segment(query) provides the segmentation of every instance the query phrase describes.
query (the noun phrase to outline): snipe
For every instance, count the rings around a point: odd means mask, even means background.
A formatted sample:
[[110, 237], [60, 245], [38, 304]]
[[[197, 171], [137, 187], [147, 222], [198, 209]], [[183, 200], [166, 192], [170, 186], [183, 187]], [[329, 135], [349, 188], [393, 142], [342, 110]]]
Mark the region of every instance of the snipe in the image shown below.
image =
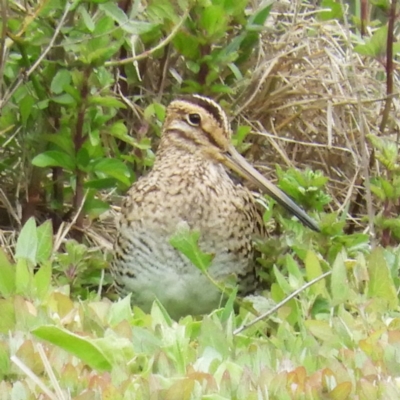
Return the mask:
[[254, 237], [263, 233], [262, 214], [250, 191], [232, 180], [226, 169], [230, 169], [255, 184], [312, 229], [318, 230], [316, 223], [285, 194], [246, 162], [231, 144], [231, 129], [224, 111], [217, 103], [205, 97], [194, 95], [173, 101], [168, 107], [161, 138], [154, 165], [150, 173], [133, 184], [123, 205], [115, 245], [115, 253], [111, 268], [117, 287], [122, 294], [132, 293], [133, 302], [147, 312], [157, 297], [174, 319], [187, 314], [201, 314], [209, 312], [220, 305], [222, 295], [189, 260], [170, 245], [169, 239], [184, 222], [190, 229], [201, 232], [199, 245], [202, 250], [215, 255], [209, 272], [218, 281], [234, 274], [237, 278], [241, 294], [246, 294], [254, 289], [256, 281], [254, 272], [253, 241]]

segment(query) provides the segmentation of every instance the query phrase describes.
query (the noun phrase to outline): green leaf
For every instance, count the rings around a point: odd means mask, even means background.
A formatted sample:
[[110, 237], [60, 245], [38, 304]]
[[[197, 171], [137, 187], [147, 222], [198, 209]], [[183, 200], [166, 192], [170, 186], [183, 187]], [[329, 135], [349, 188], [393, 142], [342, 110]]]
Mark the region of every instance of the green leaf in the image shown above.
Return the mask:
[[31, 113], [32, 108], [35, 102], [34, 98], [30, 95], [28, 94], [19, 102], [19, 106], [21, 115], [21, 121], [24, 126], [26, 126], [27, 121]]
[[16, 316], [15, 314], [17, 310], [15, 309], [14, 299], [10, 297], [9, 299], [0, 299], [0, 308], [1, 312], [0, 325], [0, 333], [6, 334], [10, 334], [10, 332], [15, 331], [16, 320]]
[[198, 246], [198, 241], [200, 236], [200, 232], [191, 231], [187, 225], [182, 225], [177, 231], [170, 239], [169, 241], [172, 246], [183, 254], [199, 269], [204, 272], [208, 270], [214, 257], [214, 254], [205, 253], [200, 250]]
[[60, 149], [67, 153], [71, 156], [73, 156], [75, 151], [71, 133], [68, 130], [67, 132], [63, 133], [65, 132], [54, 134], [44, 134], [39, 136], [39, 139], [42, 139], [46, 141], [54, 144], [60, 148]]
[[390, 309], [395, 309], [398, 305], [398, 301], [396, 289], [394, 283], [384, 256], [384, 250], [379, 247], [374, 249], [371, 253], [367, 267], [369, 272], [368, 295], [371, 299], [378, 298], [385, 300]]
[[110, 371], [112, 367], [111, 363], [99, 347], [89, 339], [80, 336], [58, 327], [50, 325], [45, 325], [37, 328], [32, 331], [34, 335], [55, 345], [76, 356], [92, 368], [101, 371]]
[[15, 292], [15, 268], [9, 261], [3, 249], [0, 247], [0, 293], [2, 297], [7, 297]]
[[114, 97], [110, 96], [90, 96], [87, 102], [91, 105], [98, 105], [107, 107], [126, 108], [125, 104], [118, 100]]
[[99, 8], [100, 10], [104, 11], [105, 14], [110, 17], [116, 22], [120, 25], [123, 25], [129, 22], [127, 15], [124, 12], [118, 5], [118, 4], [113, 2], [107, 1], [109, 2], [100, 5]]
[[[322, 275], [323, 273], [319, 260], [317, 256], [313, 251], [309, 250], [306, 255], [305, 264], [307, 276], [308, 280], [310, 281]], [[310, 291], [315, 294], [327, 295], [326, 294], [325, 279], [323, 279], [311, 286]]]
[[212, 5], [205, 8], [203, 12], [200, 19], [200, 27], [206, 31], [208, 37], [213, 37], [222, 35], [226, 32], [227, 20], [227, 16], [224, 10], [221, 6], [216, 5]]
[[95, 28], [95, 26], [94, 22], [92, 18], [84, 6], [79, 6], [78, 11], [81, 16], [84, 23], [89, 32], [93, 32]]
[[275, 277], [276, 277], [277, 285], [281, 290], [284, 294], [288, 295], [289, 294], [293, 291], [285, 276], [281, 273], [279, 269], [278, 269], [275, 264], [273, 268]]
[[101, 47], [97, 47], [95, 50], [91, 51], [87, 51], [85, 59], [85, 63], [95, 65], [102, 65], [105, 61], [109, 60], [120, 48], [122, 46], [118, 43], [114, 43], [107, 46]]
[[114, 137], [129, 144], [134, 147], [138, 148], [142, 150], [146, 150], [151, 148], [151, 141], [147, 138], [142, 138], [140, 142], [139, 142], [133, 137], [129, 135], [125, 124], [121, 121], [117, 121], [108, 129], [107, 129], [106, 133], [110, 134]]
[[20, 233], [17, 241], [15, 257], [17, 259], [22, 259], [29, 260], [35, 266], [37, 262], [37, 256], [38, 242], [36, 226], [35, 220], [32, 216], [24, 225]]
[[112, 327], [118, 325], [121, 321], [125, 320], [130, 321], [133, 315], [132, 311], [131, 302], [131, 294], [122, 299], [117, 302], [113, 303], [110, 309], [108, 317], [108, 322]]
[[329, 393], [329, 399], [334, 400], [338, 400], [348, 399], [352, 398], [350, 397], [353, 391], [353, 387], [351, 382], [347, 381], [339, 383], [338, 383], [335, 388], [331, 391]]
[[176, 34], [173, 40], [173, 44], [179, 53], [189, 60], [196, 60], [200, 57], [199, 40], [198, 38], [186, 32], [181, 31]]
[[328, 322], [326, 321], [310, 320], [306, 320], [304, 323], [305, 327], [310, 331], [310, 333], [319, 339], [325, 342], [332, 342], [336, 340], [337, 340], [337, 338], [332, 330], [332, 328]]
[[[97, 217], [106, 211], [110, 209], [110, 205], [108, 203], [96, 198], [94, 199], [88, 199], [85, 201], [84, 210], [88, 215], [91, 218], [95, 218]], [[107, 187], [115, 187], [115, 181], [116, 180], [112, 179], [113, 185]]]
[[15, 273], [16, 293], [26, 296], [29, 291], [30, 291], [32, 274], [28, 266], [27, 259], [23, 258], [19, 258], [17, 262]]
[[[84, 187], [87, 188], [96, 189], [100, 190], [115, 187], [115, 179], [113, 178], [102, 178], [100, 179], [93, 179], [86, 182], [85, 181]], [[86, 205], [87, 201], [85, 203], [85, 210], [90, 211], [90, 202], [88, 205], [86, 209]]]
[[251, 15], [248, 22], [251, 25], [256, 25], [263, 26], [270, 13], [272, 6], [273, 5], [269, 5], [256, 12], [257, 13]]
[[33, 278], [34, 285], [36, 290], [36, 294], [39, 299], [43, 299], [48, 292], [50, 288], [52, 275], [52, 265], [50, 261], [46, 261], [48, 262], [44, 262], [36, 273]]
[[82, 147], [78, 152], [76, 156], [76, 162], [79, 169], [82, 170], [86, 171], [87, 168], [91, 160], [89, 153], [86, 147]]
[[348, 299], [349, 293], [349, 289], [345, 264], [346, 254], [343, 250], [337, 256], [332, 267], [331, 284], [332, 300], [334, 305], [340, 304], [344, 302]]
[[318, 15], [321, 20], [325, 21], [333, 19], [338, 19], [342, 18], [343, 14], [343, 11], [340, 2], [338, 2], [334, 0], [322, 0], [321, 3], [321, 8], [325, 9], [329, 9], [327, 10], [320, 11]]
[[108, 176], [113, 177], [128, 186], [130, 185], [130, 175], [129, 170], [125, 164], [121, 161], [117, 159], [103, 158], [96, 162], [91, 166], [91, 170], [97, 173], [102, 173]]
[[72, 95], [65, 93], [60, 95], [52, 97], [51, 100], [55, 102], [56, 103], [64, 105], [71, 105], [76, 104], [76, 101]]
[[353, 49], [359, 54], [376, 58], [385, 54], [386, 52], [386, 46], [388, 30], [387, 25], [380, 28], [374, 33], [372, 37], [363, 44], [358, 45]]
[[50, 150], [36, 156], [32, 161], [33, 165], [44, 168], [49, 167], [60, 167], [64, 168], [69, 171], [74, 171], [75, 167], [75, 163], [72, 157], [66, 153], [60, 151]]
[[71, 76], [69, 71], [65, 69], [60, 69], [56, 74], [53, 79], [50, 86], [51, 91], [56, 94], [61, 94], [64, 90], [65, 86], [70, 84], [71, 80]]
[[36, 229], [38, 242], [37, 243], [37, 255], [36, 257], [38, 262], [41, 263], [49, 260], [52, 253], [53, 247], [53, 234], [52, 223], [49, 219], [41, 225]]

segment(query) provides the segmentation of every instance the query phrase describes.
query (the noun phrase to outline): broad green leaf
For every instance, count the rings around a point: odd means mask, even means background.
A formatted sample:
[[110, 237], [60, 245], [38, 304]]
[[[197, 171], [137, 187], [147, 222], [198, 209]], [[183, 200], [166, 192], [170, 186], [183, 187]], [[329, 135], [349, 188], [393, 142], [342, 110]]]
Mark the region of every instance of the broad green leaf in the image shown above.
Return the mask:
[[9, 297], [8, 299], [0, 299], [0, 308], [1, 312], [0, 325], [0, 333], [9, 335], [11, 331], [15, 331], [16, 318], [15, 314], [17, 310], [16, 310], [13, 297]]
[[95, 50], [91, 51], [87, 50], [84, 58], [84, 62], [88, 64], [96, 65], [101, 66], [104, 62], [108, 60], [120, 49], [121, 45], [120, 43], [114, 43], [107, 46], [101, 47], [97, 47]]
[[333, 390], [329, 392], [329, 399], [332, 400], [343, 400], [352, 398], [351, 395], [353, 387], [352, 388], [352, 384], [350, 381], [346, 381], [338, 384]]
[[[9, 375], [11, 372], [10, 364], [10, 360], [9, 347], [4, 342], [0, 342], [0, 376], [2, 380], [5, 375]], [[3, 333], [1, 330], [0, 332]]]
[[263, 26], [270, 13], [272, 6], [273, 5], [269, 5], [254, 13], [256, 14], [251, 15], [249, 19], [249, 24]]
[[151, 121], [152, 117], [155, 117], [161, 121], [163, 121], [165, 117], [165, 108], [162, 104], [154, 102], [153, 103], [146, 107], [144, 111], [144, 116], [147, 121]]
[[108, 317], [108, 321], [111, 326], [115, 326], [121, 322], [121, 321], [126, 320], [130, 321], [133, 315], [132, 311], [131, 302], [131, 294], [122, 299], [117, 302], [113, 303], [110, 309]]
[[77, 357], [94, 369], [101, 371], [110, 371], [112, 367], [111, 363], [100, 348], [91, 340], [55, 326], [49, 325], [45, 325], [37, 328], [32, 331], [34, 335], [59, 347]]
[[90, 96], [87, 102], [91, 105], [98, 105], [106, 107], [126, 108], [125, 104], [118, 100], [114, 97], [110, 96]]
[[55, 102], [56, 103], [64, 105], [71, 105], [76, 104], [76, 99], [75, 101], [74, 97], [67, 93], [63, 93], [63, 94], [58, 95], [51, 98], [51, 100]]
[[214, 254], [205, 253], [200, 250], [198, 245], [198, 241], [200, 237], [200, 233], [198, 232], [190, 231], [189, 226], [182, 226], [170, 239], [170, 244], [176, 249], [186, 256], [197, 268], [204, 272], [208, 270], [214, 257]]
[[227, 93], [229, 94], [234, 92], [234, 90], [228, 86], [223, 84], [212, 84], [210, 88], [213, 93]]
[[91, 160], [88, 150], [86, 147], [82, 147], [78, 152], [76, 156], [76, 161], [77, 165], [80, 170], [86, 171], [88, 167]]
[[42, 139], [46, 141], [54, 144], [60, 148], [62, 150], [67, 153], [71, 156], [73, 156], [75, 151], [71, 133], [68, 130], [67, 132], [63, 133], [65, 132], [54, 134], [44, 134], [39, 136], [40, 141]]
[[201, 333], [198, 340], [199, 350], [200, 348], [203, 354], [207, 349], [211, 349], [216, 352], [221, 356], [228, 357], [231, 351], [230, 344], [224, 331], [221, 326], [221, 322], [214, 318], [207, 316], [202, 321], [201, 329]]
[[35, 103], [34, 99], [31, 95], [27, 94], [19, 103], [20, 112], [21, 116], [21, 121], [24, 126], [26, 125], [28, 119], [31, 114], [31, 112], [32, 108]]
[[91, 165], [91, 170], [97, 173], [103, 173], [107, 175], [115, 178], [121, 182], [128, 186], [130, 185], [130, 178], [129, 180], [130, 175], [129, 170], [125, 164], [121, 161], [117, 159], [105, 158], [97, 161]]
[[224, 8], [227, 14], [231, 16], [236, 16], [240, 18], [240, 17], [244, 16], [246, 12], [246, 8], [249, 4], [248, 0], [223, 0], [219, 2], [214, 2], [221, 4]]
[[69, 71], [65, 69], [60, 69], [56, 74], [53, 79], [50, 87], [51, 91], [55, 94], [61, 94], [64, 90], [64, 86], [69, 85], [71, 81], [71, 76]]
[[[313, 251], [309, 250], [306, 255], [305, 264], [308, 281], [310, 281], [322, 275], [323, 273], [319, 260], [317, 256]], [[319, 281], [310, 287], [310, 291], [315, 294], [326, 295], [325, 279]]]
[[15, 292], [15, 268], [9, 261], [7, 256], [2, 248], [0, 248], [0, 293], [2, 297], [6, 297]]
[[313, 335], [319, 339], [326, 342], [330, 342], [334, 341], [338, 339], [335, 332], [333, 332], [332, 328], [328, 322], [327, 321], [311, 320], [306, 320], [304, 323], [305, 326], [311, 333]]
[[376, 58], [386, 53], [386, 46], [388, 30], [387, 25], [384, 25], [375, 32], [371, 38], [367, 40], [364, 44], [357, 45], [354, 49], [359, 54], [371, 57]]
[[81, 92], [75, 87], [73, 82], [70, 83], [72, 84], [67, 84], [63, 86], [63, 91], [73, 97], [76, 103], [78, 104], [82, 101]]
[[226, 31], [227, 20], [227, 16], [224, 10], [221, 6], [217, 5], [211, 5], [205, 8], [200, 18], [200, 27], [207, 32], [208, 37], [215, 37], [225, 33]]
[[[96, 189], [100, 190], [115, 187], [115, 179], [113, 178], [101, 178], [99, 179], [93, 179], [86, 182], [85, 181], [84, 187], [87, 188]], [[90, 210], [90, 202], [86, 208], [86, 206], [87, 200], [85, 203], [85, 210], [88, 211]]]
[[52, 223], [49, 219], [37, 228], [37, 240], [38, 238], [37, 247], [37, 254], [36, 258], [39, 263], [49, 260], [52, 253], [53, 245], [53, 234]]
[[17, 259], [22, 259], [29, 260], [35, 266], [37, 262], [37, 254], [38, 242], [36, 226], [35, 219], [31, 216], [22, 228], [17, 241], [15, 257]]
[[46, 261], [48, 262], [43, 262], [41, 266], [34, 276], [33, 278], [34, 284], [36, 290], [36, 294], [39, 299], [43, 299], [50, 289], [52, 273], [52, 265], [50, 261]]
[[[97, 217], [106, 211], [110, 209], [110, 205], [106, 202], [103, 201], [99, 199], [93, 198], [95, 199], [87, 199], [85, 202], [84, 209], [90, 218], [95, 218]], [[107, 187], [110, 187], [115, 186], [115, 179], [111, 179], [112, 183], [114, 184]]]
[[285, 258], [285, 265], [289, 274], [296, 278], [296, 280], [301, 283], [302, 285], [304, 281], [303, 279], [303, 275], [302, 270], [301, 272], [298, 264], [291, 254], [287, 254]]
[[186, 58], [189, 60], [197, 60], [200, 56], [200, 52], [199, 47], [200, 43], [198, 38], [186, 32], [181, 31], [176, 34], [173, 40], [173, 43], [178, 52], [182, 54]]
[[384, 256], [384, 250], [379, 247], [374, 249], [371, 253], [367, 267], [369, 272], [368, 295], [371, 298], [379, 298], [385, 300], [390, 308], [391, 309], [395, 309], [398, 305], [398, 301], [397, 292], [393, 282], [393, 279], [391, 275]]
[[340, 1], [330, 0], [322, 0], [320, 5], [321, 9], [325, 9], [322, 11], [320, 11], [318, 15], [321, 20], [325, 21], [333, 19], [338, 19], [342, 18], [343, 14], [342, 5], [341, 7]]
[[124, 25], [128, 22], [128, 18], [124, 11], [119, 7], [117, 3], [112, 2], [108, 1], [109, 2], [100, 5], [99, 8], [101, 10], [107, 15], [120, 25]]
[[69, 171], [74, 171], [75, 167], [75, 163], [73, 157], [66, 153], [59, 151], [54, 150], [50, 150], [36, 156], [32, 161], [33, 165], [44, 168], [49, 167], [60, 167], [64, 168]]
[[276, 266], [275, 264], [274, 266], [274, 274], [276, 278], [277, 282], [277, 283], [282, 291], [287, 295], [291, 293], [293, 290], [288, 282], [286, 278], [279, 270]]
[[122, 121], [118, 121], [114, 123], [109, 127], [109, 133], [114, 136], [118, 138], [130, 137], [128, 134], [128, 130], [125, 123]]
[[84, 23], [89, 32], [93, 32], [95, 28], [95, 25], [93, 20], [91, 16], [86, 9], [86, 7], [84, 6], [79, 6], [78, 11], [81, 16]]
[[31, 283], [32, 273], [25, 258], [19, 258], [16, 265], [15, 275], [16, 293], [23, 295], [26, 295], [32, 291], [30, 291]]
[[349, 293], [349, 285], [347, 277], [346, 267], [345, 265], [346, 253], [343, 251], [337, 255], [332, 268], [331, 283], [332, 300], [334, 305], [340, 304], [344, 302], [348, 299]]

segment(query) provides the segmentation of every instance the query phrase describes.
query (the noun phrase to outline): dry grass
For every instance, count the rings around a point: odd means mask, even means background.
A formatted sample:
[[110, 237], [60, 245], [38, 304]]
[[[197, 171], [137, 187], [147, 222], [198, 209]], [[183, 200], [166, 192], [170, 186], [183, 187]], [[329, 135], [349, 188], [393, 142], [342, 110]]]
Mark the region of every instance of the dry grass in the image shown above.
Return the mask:
[[[252, 72], [244, 98], [237, 110], [238, 121], [253, 126], [255, 144], [250, 154], [258, 166], [273, 169], [275, 164], [291, 167], [321, 169], [330, 179], [327, 191], [333, 197], [332, 210], [342, 210], [346, 203], [353, 200], [355, 192], [363, 174], [362, 148], [366, 144], [362, 137], [369, 133], [379, 135], [379, 125], [386, 95], [386, 85], [383, 66], [373, 59], [361, 56], [353, 51], [354, 43], [351, 31], [336, 21], [320, 21], [305, 7], [299, 10], [295, 2], [288, 2], [285, 7], [278, 3], [268, 22], [268, 32], [264, 34], [256, 66]], [[393, 103], [392, 122], [400, 111], [399, 103], [397, 99]], [[388, 128], [386, 133], [398, 133], [399, 128], [398, 124]], [[395, 87], [399, 85], [398, 76]]]

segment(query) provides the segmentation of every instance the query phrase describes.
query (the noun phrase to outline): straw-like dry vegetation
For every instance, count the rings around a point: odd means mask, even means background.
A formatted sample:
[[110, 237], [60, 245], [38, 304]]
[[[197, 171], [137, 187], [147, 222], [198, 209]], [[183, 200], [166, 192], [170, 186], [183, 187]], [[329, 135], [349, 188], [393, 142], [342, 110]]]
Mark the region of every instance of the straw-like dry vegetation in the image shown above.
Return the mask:
[[[398, 357], [400, 349], [399, 287], [400, 189], [398, 145], [400, 103], [396, 35], [400, 10], [396, 1], [248, 1], [94, 1], [69, 3], [64, 1], [0, 2], [0, 399], [268, 399], [314, 398], [319, 399], [398, 399], [400, 392]], [[178, 94], [198, 92], [218, 100], [232, 118], [234, 144], [262, 173], [274, 181], [318, 220], [322, 233], [311, 233], [268, 200], [264, 218], [272, 234], [259, 247], [263, 254], [260, 269], [269, 289], [253, 300], [258, 313], [268, 312], [255, 325], [247, 326], [254, 318], [247, 305], [233, 313], [233, 301], [209, 316], [172, 321], [159, 304], [155, 304], [150, 316], [130, 307], [129, 298], [116, 302], [108, 269], [120, 200], [130, 185], [152, 166], [167, 103]], [[202, 253], [190, 239], [192, 253]]]

